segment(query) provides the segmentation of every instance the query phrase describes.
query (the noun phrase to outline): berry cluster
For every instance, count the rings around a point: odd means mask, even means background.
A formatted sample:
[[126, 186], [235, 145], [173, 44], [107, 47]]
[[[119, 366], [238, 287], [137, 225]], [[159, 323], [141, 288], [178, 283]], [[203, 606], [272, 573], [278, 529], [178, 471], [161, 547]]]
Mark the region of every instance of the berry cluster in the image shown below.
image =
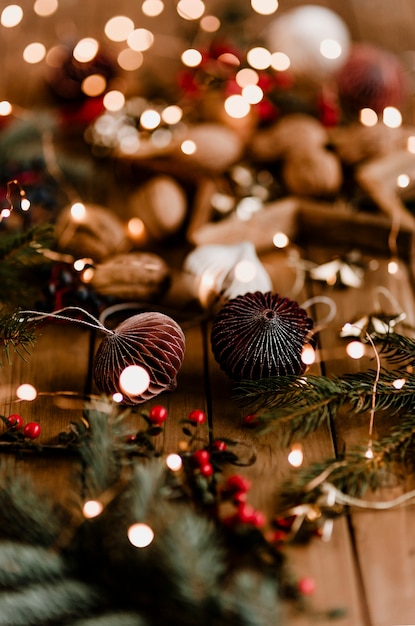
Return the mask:
[[24, 424], [23, 420], [20, 414], [14, 413], [6, 417], [0, 416], [4, 423], [6, 427], [5, 434], [19, 433], [20, 437], [19, 438], [23, 437], [25, 439], [33, 440], [39, 437], [41, 430], [41, 425], [37, 422], [29, 422]]

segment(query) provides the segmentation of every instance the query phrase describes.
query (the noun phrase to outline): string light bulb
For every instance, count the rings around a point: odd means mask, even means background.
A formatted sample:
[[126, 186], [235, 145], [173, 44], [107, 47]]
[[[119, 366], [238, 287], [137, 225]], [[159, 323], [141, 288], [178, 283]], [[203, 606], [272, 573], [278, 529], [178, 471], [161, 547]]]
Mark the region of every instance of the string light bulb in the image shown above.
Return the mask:
[[129, 365], [121, 373], [119, 379], [119, 383], [122, 390], [126, 393], [132, 396], [138, 396], [145, 392], [148, 388], [150, 383], [150, 377], [147, 371], [142, 367], [138, 365]]
[[183, 462], [181, 456], [175, 453], [170, 453], [166, 458], [166, 464], [167, 466], [170, 470], [175, 472], [180, 471], [183, 465]]
[[89, 500], [84, 503], [82, 508], [82, 512], [85, 518], [90, 519], [97, 517], [102, 513], [103, 509], [103, 505], [100, 501], [96, 500]]
[[142, 548], [146, 547], [151, 544], [154, 538], [154, 532], [151, 527], [144, 523], [136, 523], [131, 525], [128, 529], [127, 535], [130, 542], [134, 547]]
[[288, 461], [290, 465], [296, 468], [301, 467], [301, 466], [303, 462], [303, 452], [302, 445], [299, 443], [294, 443], [288, 455]]

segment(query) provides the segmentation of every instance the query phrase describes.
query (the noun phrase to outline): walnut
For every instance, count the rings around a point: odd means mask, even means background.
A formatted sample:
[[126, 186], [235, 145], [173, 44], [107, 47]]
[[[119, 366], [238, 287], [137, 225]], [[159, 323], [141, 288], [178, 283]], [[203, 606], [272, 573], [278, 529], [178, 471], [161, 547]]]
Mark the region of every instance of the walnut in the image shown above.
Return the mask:
[[301, 152], [293, 154], [284, 161], [282, 175], [284, 182], [290, 193], [302, 196], [312, 196], [317, 197], [334, 195], [339, 189], [342, 183], [342, 169], [340, 161], [337, 155], [325, 149], [318, 149], [314, 150], [305, 150]]
[[111, 296], [117, 299], [140, 300], [140, 301], [153, 299], [160, 295], [167, 287], [170, 281], [170, 271], [168, 266], [162, 258], [155, 254], [144, 252], [133, 252], [117, 255], [101, 264], [97, 265], [90, 283], [94, 290], [101, 295]]
[[343, 162], [352, 165], [371, 158], [384, 156], [396, 150], [405, 149], [408, 136], [414, 133], [403, 127], [395, 128], [391, 128], [379, 123], [373, 126], [365, 126], [356, 123], [345, 127], [339, 127], [332, 129], [330, 139], [335, 150]]

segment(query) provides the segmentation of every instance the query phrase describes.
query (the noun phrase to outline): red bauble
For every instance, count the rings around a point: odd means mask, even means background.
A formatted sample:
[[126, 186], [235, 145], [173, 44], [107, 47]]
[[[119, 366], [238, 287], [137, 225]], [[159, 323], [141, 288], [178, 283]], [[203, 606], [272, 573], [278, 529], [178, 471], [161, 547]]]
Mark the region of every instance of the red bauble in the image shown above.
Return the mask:
[[166, 408], [164, 406], [160, 405], [155, 405], [150, 409], [149, 414], [149, 418], [152, 423], [159, 425], [164, 422], [167, 418], [168, 416], [168, 412]]
[[194, 410], [193, 410], [189, 413], [188, 418], [189, 420], [196, 423], [197, 424], [201, 424], [205, 422], [206, 420], [206, 415], [202, 410], [196, 409]]
[[21, 429], [23, 425], [23, 421], [22, 417], [18, 414], [12, 414], [7, 417], [7, 426], [12, 430], [16, 430]]
[[[158, 312], [147, 312], [132, 316], [120, 324], [113, 333], [106, 336], [100, 345], [95, 356], [94, 376], [97, 387], [103, 393], [110, 395], [118, 392], [122, 394], [125, 404], [139, 404], [152, 398], [164, 391], [176, 389], [176, 376], [182, 364], [185, 350], [185, 337], [180, 325], [168, 316]], [[132, 365], [140, 366], [148, 373], [150, 380], [147, 389], [138, 395], [127, 394], [120, 386], [120, 376], [124, 369]]]
[[370, 108], [380, 114], [386, 106], [402, 107], [406, 96], [406, 79], [404, 70], [398, 58], [389, 52], [367, 43], [357, 43], [352, 47], [347, 59], [339, 71], [337, 78], [338, 93], [342, 107], [355, 114], [364, 108]]
[[26, 438], [31, 439], [35, 439], [40, 436], [41, 431], [41, 427], [39, 423], [35, 422], [29, 422], [24, 426], [23, 430], [23, 434]]

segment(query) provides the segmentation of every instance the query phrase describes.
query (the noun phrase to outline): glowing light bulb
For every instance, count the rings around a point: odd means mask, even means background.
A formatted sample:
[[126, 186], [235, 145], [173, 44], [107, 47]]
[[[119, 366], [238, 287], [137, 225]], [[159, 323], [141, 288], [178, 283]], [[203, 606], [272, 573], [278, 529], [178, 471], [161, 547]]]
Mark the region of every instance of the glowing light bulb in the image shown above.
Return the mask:
[[248, 283], [254, 279], [257, 272], [256, 269], [255, 264], [248, 260], [244, 260], [237, 263], [234, 269], [234, 272], [236, 279], [243, 283]]
[[135, 523], [128, 528], [128, 538], [131, 544], [137, 547], [141, 548], [146, 547], [151, 544], [154, 538], [154, 532], [151, 527], [146, 524], [142, 523]]
[[402, 189], [408, 187], [410, 183], [410, 177], [406, 174], [400, 174], [397, 178], [397, 186]]
[[150, 377], [147, 371], [143, 367], [136, 365], [129, 365], [120, 373], [119, 383], [122, 390], [126, 393], [132, 396], [138, 396], [148, 389], [150, 382]]
[[140, 123], [143, 128], [150, 130], [157, 128], [161, 121], [161, 116], [156, 110], [152, 109], [148, 109], [143, 112], [140, 118]]
[[278, 0], [251, 0], [251, 6], [254, 11], [259, 14], [264, 15], [271, 15], [277, 11], [279, 5]]
[[79, 41], [76, 45], [73, 50], [73, 57], [79, 62], [83, 63], [91, 61], [96, 55], [98, 51], [99, 47], [98, 41], [93, 38], [84, 38]]
[[183, 464], [182, 458], [178, 454], [174, 453], [167, 455], [166, 462], [166, 464], [169, 469], [173, 471], [178, 471], [182, 468]]
[[409, 136], [407, 140], [407, 149], [410, 153], [415, 154], [415, 136]]
[[96, 500], [89, 500], [84, 503], [82, 510], [83, 514], [85, 518], [90, 519], [97, 517], [102, 513], [104, 507], [102, 503]]
[[359, 341], [352, 341], [347, 345], [346, 349], [346, 353], [352, 358], [356, 360], [357, 360], [363, 357], [365, 353], [365, 349], [364, 344]]
[[122, 15], [118, 15], [113, 17], [107, 21], [104, 28], [104, 32], [107, 37], [112, 41], [117, 42], [125, 41], [134, 29], [134, 24], [133, 20], [128, 17]]
[[219, 19], [215, 16], [211, 15], [206, 15], [208, 16], [203, 16], [200, 21], [200, 28], [206, 32], [216, 32], [220, 29], [221, 23]]
[[182, 152], [187, 155], [191, 155], [195, 153], [197, 149], [197, 146], [195, 142], [191, 140], [186, 140], [184, 141], [183, 141], [180, 147]]
[[242, 94], [243, 98], [247, 100], [249, 104], [258, 104], [263, 98], [263, 92], [261, 88], [257, 85], [248, 85], [242, 89]]
[[113, 90], [106, 93], [103, 99], [103, 103], [105, 108], [110, 111], [118, 111], [122, 109], [125, 103], [125, 97], [123, 93], [117, 90]]
[[197, 49], [191, 48], [184, 51], [181, 56], [181, 62], [188, 67], [197, 67], [201, 63], [202, 59], [202, 54]]
[[316, 356], [314, 348], [309, 344], [307, 344], [303, 346], [301, 357], [302, 362], [306, 365], [311, 365], [315, 360]]
[[241, 95], [235, 94], [230, 96], [225, 100], [224, 105], [225, 110], [227, 114], [231, 117], [235, 119], [240, 119], [247, 116], [251, 109], [249, 102]]
[[395, 379], [392, 384], [392, 385], [394, 388], [399, 390], [400, 389], [406, 384], [406, 379], [402, 378], [400, 379]]
[[86, 208], [84, 204], [80, 202], [76, 202], [71, 206], [70, 211], [72, 219], [77, 222], [81, 222], [85, 220], [86, 216]]
[[133, 50], [142, 52], [147, 50], [153, 45], [154, 41], [154, 36], [152, 32], [147, 29], [143, 28], [138, 28], [131, 32], [127, 39], [127, 43], [129, 47]]
[[373, 456], [373, 451], [371, 447], [369, 446], [365, 453], [365, 457], [368, 459], [372, 459], [374, 455]]
[[165, 123], [173, 125], [179, 123], [183, 116], [183, 111], [180, 106], [174, 105], [167, 106], [162, 112], [161, 117]]
[[393, 260], [391, 260], [388, 264], [388, 273], [392, 275], [396, 274], [398, 272], [399, 268], [399, 266], [397, 262]]
[[259, 75], [254, 69], [250, 68], [243, 68], [236, 73], [235, 79], [236, 83], [242, 88], [246, 87], [250, 85], [257, 85], [259, 79]]
[[383, 123], [387, 126], [391, 128], [396, 128], [402, 126], [402, 116], [400, 112], [397, 108], [389, 106], [383, 110]]
[[327, 59], [338, 59], [342, 54], [342, 49], [341, 45], [337, 40], [331, 39], [324, 39], [320, 44], [320, 52], [323, 57]]
[[37, 396], [37, 392], [36, 388], [32, 385], [27, 383], [24, 383], [19, 386], [16, 391], [16, 395], [20, 400], [31, 401], [35, 400]]
[[274, 246], [281, 249], [286, 247], [289, 243], [289, 239], [287, 235], [282, 232], [278, 232], [274, 234], [273, 238], [273, 242]]
[[141, 7], [142, 12], [149, 17], [155, 17], [161, 14], [165, 8], [162, 0], [144, 0], [144, 1]]
[[144, 238], [146, 229], [144, 223], [141, 219], [137, 217], [132, 217], [128, 222], [127, 226], [129, 235], [135, 240], [138, 241]]
[[117, 403], [121, 403], [123, 400], [123, 395], [121, 393], [117, 392], [112, 395], [112, 400]]
[[200, 0], [179, 0], [176, 9], [180, 17], [187, 20], [196, 20], [202, 17], [205, 10], [205, 4]]
[[45, 58], [46, 54], [46, 48], [42, 43], [38, 42], [33, 42], [25, 47], [23, 53], [23, 57], [24, 61], [30, 64], [35, 64], [41, 62]]
[[1, 13], [0, 20], [1, 25], [7, 28], [11, 28], [17, 26], [21, 21], [23, 17], [23, 10], [19, 5], [13, 4], [5, 7]]
[[126, 71], [133, 71], [139, 68], [143, 63], [144, 58], [142, 53], [138, 51], [133, 50], [130, 48], [126, 48], [120, 52], [117, 58], [117, 62], [122, 69]]
[[286, 53], [280, 52], [275, 52], [271, 54], [271, 59], [270, 63], [271, 67], [277, 71], [284, 71], [288, 70], [291, 64], [290, 58]]
[[26, 212], [27, 211], [29, 210], [31, 205], [30, 201], [26, 198], [24, 198], [21, 200], [20, 207], [21, 205], [21, 210]]
[[81, 84], [81, 88], [83, 92], [87, 95], [91, 97], [95, 97], [101, 94], [105, 91], [107, 84], [105, 77], [99, 74], [91, 74], [84, 79]]
[[46, 17], [51, 15], [57, 11], [58, 7], [58, 0], [36, 0], [33, 7], [34, 11], [38, 16], [42, 17]]
[[6, 100], [0, 102], [0, 116], [7, 116], [11, 114], [12, 112], [12, 106], [10, 102]]
[[360, 110], [360, 116], [359, 114], [361, 124], [368, 127], [372, 126], [375, 126], [378, 122], [378, 116], [376, 112], [372, 109], [368, 108], [364, 108]]
[[299, 467], [302, 465], [303, 461], [303, 452], [301, 444], [297, 443], [295, 443], [292, 447], [290, 452], [288, 455], [288, 461], [291, 466], [295, 467]]
[[271, 66], [271, 55], [270, 51], [265, 48], [261, 47], [256, 47], [249, 50], [247, 54], [247, 61], [253, 68], [258, 69], [265, 69]]

